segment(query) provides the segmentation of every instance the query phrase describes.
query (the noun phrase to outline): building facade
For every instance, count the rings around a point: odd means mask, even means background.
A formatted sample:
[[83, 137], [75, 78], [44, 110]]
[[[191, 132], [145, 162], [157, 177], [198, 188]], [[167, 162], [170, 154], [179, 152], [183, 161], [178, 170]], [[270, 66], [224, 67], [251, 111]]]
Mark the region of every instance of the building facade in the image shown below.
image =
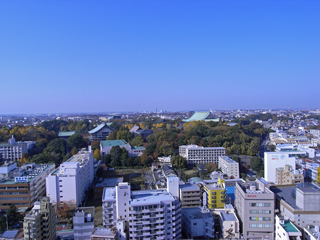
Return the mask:
[[24, 240], [56, 240], [56, 216], [54, 208], [50, 202], [49, 198], [44, 197], [40, 201], [35, 203], [33, 208], [29, 213], [25, 215], [24, 220], [23, 226], [24, 232]]
[[289, 165], [285, 165], [284, 169], [283, 167], [276, 168], [276, 177], [275, 184], [282, 185], [290, 185], [302, 183], [304, 182], [304, 175], [302, 171], [297, 170], [293, 170], [291, 166]]
[[225, 156], [225, 148], [221, 147], [204, 147], [196, 145], [181, 145], [183, 146], [179, 146], [179, 155], [186, 158], [188, 164], [202, 164], [213, 163], [217, 165], [218, 165], [220, 155], [221, 156]]
[[111, 133], [115, 130], [110, 126], [112, 123], [112, 122], [108, 123], [103, 123], [99, 125], [95, 128], [89, 131], [90, 136], [90, 140], [93, 141], [101, 141], [106, 140], [106, 139], [110, 133]]
[[95, 207], [81, 207], [76, 210], [76, 211], [73, 216], [73, 222], [74, 236], [74, 240], [86, 240], [90, 239], [92, 232], [94, 229], [95, 211]]
[[201, 191], [199, 186], [195, 184], [185, 184], [179, 186], [180, 190], [180, 195], [181, 207], [184, 208], [189, 208], [200, 207], [201, 205]]
[[207, 183], [203, 185], [204, 194], [203, 199], [203, 205], [210, 209], [220, 208], [224, 208], [225, 204], [225, 192], [224, 181], [220, 179], [219, 180], [217, 183], [209, 184], [207, 184]]
[[296, 157], [300, 154], [302, 154], [306, 152], [301, 152], [293, 151], [295, 152], [288, 151], [290, 152], [265, 152], [264, 155], [264, 173], [266, 181], [271, 182], [275, 182], [276, 180], [276, 168], [283, 168], [287, 165], [291, 166], [293, 171], [296, 170]]
[[262, 179], [258, 179], [254, 182], [240, 183], [236, 182], [235, 195], [235, 207], [241, 223], [241, 227], [244, 239], [270, 239], [270, 240], [274, 239], [274, 224], [275, 202], [275, 197], [273, 192], [269, 190], [269, 185]]
[[275, 234], [275, 240], [289, 240], [287, 239], [301, 240], [302, 238], [302, 234], [300, 230], [289, 220], [286, 220], [281, 217], [276, 215]]
[[84, 149], [82, 149], [75, 155], [60, 165], [60, 167], [56, 169], [47, 176], [46, 181], [46, 185], [47, 195], [53, 203], [65, 202], [69, 202], [79, 206], [85, 198], [87, 193], [92, 186], [94, 178], [93, 153]]
[[220, 156], [219, 158], [219, 162], [218, 166], [224, 174], [227, 174], [228, 176], [229, 177], [237, 179], [239, 178], [239, 163], [236, 162], [229, 157], [227, 156]]
[[181, 239], [181, 204], [177, 197], [164, 190], [131, 191], [130, 185], [127, 183], [120, 183], [114, 188], [105, 188], [103, 196], [103, 223], [104, 227], [109, 228], [115, 227], [118, 229], [124, 227], [126, 229], [127, 239]]
[[12, 134], [12, 138], [8, 140], [8, 143], [0, 143], [0, 154], [2, 155], [2, 159], [13, 161], [16, 161], [22, 158], [22, 154], [24, 153], [28, 153], [28, 144], [23, 142], [16, 142], [14, 137]]
[[123, 140], [108, 140], [104, 141], [101, 141], [100, 144], [100, 151], [102, 159], [105, 155], [110, 154], [111, 149], [115, 146], [119, 146], [120, 148], [124, 148], [127, 150], [129, 157], [137, 157], [141, 155], [145, 149], [144, 147], [134, 147], [130, 146], [130, 144]]
[[31, 208], [35, 202], [39, 200], [45, 193], [46, 189], [45, 180], [47, 176], [50, 172], [54, 170], [54, 164], [40, 164], [30, 163], [26, 164], [19, 168], [17, 167], [16, 163], [6, 163], [0, 167], [1, 176], [4, 177], [0, 181], [0, 209], [9, 209], [10, 204], [14, 204], [17, 208], [24, 207]]

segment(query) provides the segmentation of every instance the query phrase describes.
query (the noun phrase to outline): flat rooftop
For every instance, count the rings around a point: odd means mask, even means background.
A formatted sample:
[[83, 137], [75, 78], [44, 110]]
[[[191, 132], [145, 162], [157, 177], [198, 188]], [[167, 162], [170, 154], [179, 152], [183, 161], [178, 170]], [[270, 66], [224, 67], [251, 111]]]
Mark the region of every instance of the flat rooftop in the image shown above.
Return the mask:
[[132, 191], [131, 193], [131, 197], [130, 204], [133, 205], [145, 205], [163, 202], [164, 201], [173, 201], [175, 198], [165, 190], [146, 190], [142, 191]]
[[285, 202], [295, 209], [300, 209], [296, 206], [296, 202], [295, 200], [292, 196], [292, 192], [294, 189], [294, 187], [282, 187], [280, 188], [276, 187], [272, 187], [271, 190], [273, 192], [276, 194], [277, 198], [283, 199]]
[[221, 211], [220, 212], [221, 216], [224, 222], [225, 221], [237, 221], [237, 217], [236, 219], [235, 214], [234, 212], [228, 212], [227, 214], [227, 212], [223, 210]]
[[123, 140], [104, 140], [106, 141], [101, 141], [100, 143], [102, 147], [106, 147], [111, 146], [109, 147], [116, 146], [122, 146], [127, 144], [127, 142]]
[[299, 230], [289, 221], [287, 220], [286, 219], [284, 224], [281, 224], [281, 225], [285, 230], [287, 232], [299, 232]]
[[200, 208], [182, 208], [182, 214], [188, 218], [195, 219], [212, 219], [213, 222], [213, 217], [211, 213], [207, 211], [203, 210]]
[[223, 187], [217, 184], [205, 184], [204, 186], [209, 190], [218, 190], [225, 189]]
[[198, 186], [195, 184], [185, 184], [183, 185], [179, 185], [179, 188], [183, 191], [198, 191], [200, 190], [199, 186]]
[[114, 238], [116, 235], [116, 231], [115, 233], [112, 229], [102, 228], [95, 228], [92, 233], [91, 236], [92, 237], [110, 237]]
[[238, 163], [234, 161], [234, 160], [227, 156], [220, 156], [219, 158], [223, 159], [224, 160], [229, 163]]
[[113, 188], [104, 188], [103, 193], [102, 201], [115, 201], [116, 197], [116, 191], [115, 187], [111, 187]]

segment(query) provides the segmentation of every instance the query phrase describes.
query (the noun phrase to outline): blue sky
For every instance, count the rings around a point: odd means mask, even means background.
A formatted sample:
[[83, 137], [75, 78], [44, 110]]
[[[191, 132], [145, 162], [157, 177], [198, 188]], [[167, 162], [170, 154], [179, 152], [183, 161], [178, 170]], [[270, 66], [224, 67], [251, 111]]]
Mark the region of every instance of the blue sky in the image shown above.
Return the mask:
[[207, 1], [155, 1], [20, 1], [0, 1], [0, 114], [79, 112], [139, 111], [152, 111], [156, 108], [169, 111], [187, 110], [255, 108], [319, 108], [320, 78], [320, 1], [279, 1], [249, 1], [213, 0]]

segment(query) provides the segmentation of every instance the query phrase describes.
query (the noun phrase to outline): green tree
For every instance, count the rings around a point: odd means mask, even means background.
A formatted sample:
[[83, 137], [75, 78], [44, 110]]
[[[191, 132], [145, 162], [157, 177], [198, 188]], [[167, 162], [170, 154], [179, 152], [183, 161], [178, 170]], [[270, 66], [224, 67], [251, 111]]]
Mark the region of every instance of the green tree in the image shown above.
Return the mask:
[[171, 163], [173, 167], [180, 168], [185, 168], [187, 164], [187, 162], [186, 158], [183, 157], [178, 155], [175, 155], [171, 157]]
[[113, 146], [110, 151], [111, 161], [110, 165], [114, 167], [119, 166], [121, 166], [121, 155], [122, 151], [120, 147], [118, 146]]
[[77, 150], [81, 150], [79, 149], [86, 147], [87, 145], [86, 141], [83, 139], [82, 135], [78, 134], [75, 134], [73, 135], [67, 139], [67, 144], [69, 149], [72, 149], [74, 146]]
[[10, 204], [9, 208], [7, 212], [8, 219], [8, 223], [12, 222], [17, 216], [17, 213], [16, 208], [14, 204]]
[[135, 137], [129, 142], [131, 146], [143, 146], [144, 142], [143, 138], [139, 135], [138, 135]]
[[251, 158], [250, 163], [251, 169], [258, 172], [259, 173], [262, 169], [263, 171], [264, 165], [263, 160], [259, 157], [257, 156], [255, 156]]
[[112, 155], [108, 154], [104, 156], [103, 160], [106, 165], [110, 165], [111, 161], [112, 161], [111, 156]]
[[128, 155], [128, 151], [123, 147], [121, 150], [121, 155], [120, 159], [122, 166], [130, 166], [126, 164], [128, 163], [127, 161], [129, 157]]

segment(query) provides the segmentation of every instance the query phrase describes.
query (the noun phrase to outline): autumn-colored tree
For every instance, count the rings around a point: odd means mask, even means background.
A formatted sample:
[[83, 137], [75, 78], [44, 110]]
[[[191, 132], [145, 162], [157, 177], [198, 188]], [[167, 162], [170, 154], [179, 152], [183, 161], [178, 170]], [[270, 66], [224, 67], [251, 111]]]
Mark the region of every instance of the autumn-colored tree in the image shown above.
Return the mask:
[[71, 201], [60, 202], [56, 204], [56, 215], [60, 218], [64, 219], [72, 217], [76, 209], [76, 205], [74, 201], [70, 200]]
[[98, 148], [94, 150], [93, 154], [93, 158], [99, 160], [101, 160], [101, 156], [100, 149]]
[[91, 149], [94, 151], [99, 148], [100, 148], [100, 141], [93, 141], [91, 144]]
[[215, 171], [217, 169], [217, 165], [216, 165], [213, 163], [207, 163], [209, 164], [205, 164], [207, 165], [205, 166], [208, 171], [211, 172]]
[[78, 151], [77, 151], [76, 147], [73, 147], [71, 151], [72, 155], [76, 155]]
[[27, 153], [23, 153], [22, 156], [22, 157], [19, 162], [20, 162], [20, 164], [21, 166], [28, 162], [30, 158]]
[[317, 170], [317, 178], [316, 182], [319, 184], [320, 184], [320, 166]]

